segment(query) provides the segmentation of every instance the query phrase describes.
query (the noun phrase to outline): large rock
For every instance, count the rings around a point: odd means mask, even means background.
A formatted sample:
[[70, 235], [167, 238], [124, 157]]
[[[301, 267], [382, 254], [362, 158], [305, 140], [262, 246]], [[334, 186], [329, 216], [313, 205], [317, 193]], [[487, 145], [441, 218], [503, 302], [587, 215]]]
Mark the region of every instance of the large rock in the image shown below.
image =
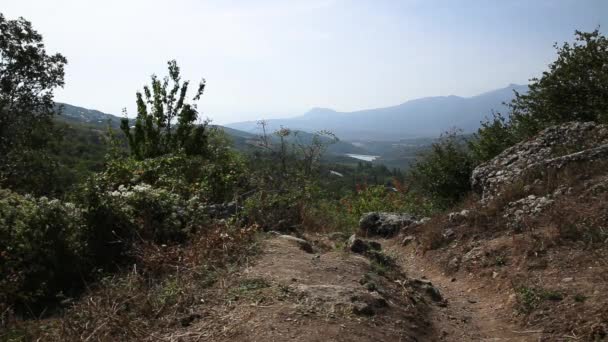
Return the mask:
[[608, 157], [608, 126], [591, 123], [572, 122], [548, 128], [542, 131], [534, 138], [515, 145], [507, 149], [490, 161], [477, 167], [473, 172], [471, 181], [474, 190], [482, 195], [482, 201], [487, 201], [499, 195], [506, 185], [515, 183], [524, 176], [537, 172], [546, 172], [546, 169], [559, 169], [573, 163], [595, 161]]
[[418, 223], [416, 217], [408, 214], [402, 213], [374, 212], [363, 214], [359, 222], [360, 230], [367, 236], [379, 236], [387, 238], [393, 236], [398, 233], [401, 229]]

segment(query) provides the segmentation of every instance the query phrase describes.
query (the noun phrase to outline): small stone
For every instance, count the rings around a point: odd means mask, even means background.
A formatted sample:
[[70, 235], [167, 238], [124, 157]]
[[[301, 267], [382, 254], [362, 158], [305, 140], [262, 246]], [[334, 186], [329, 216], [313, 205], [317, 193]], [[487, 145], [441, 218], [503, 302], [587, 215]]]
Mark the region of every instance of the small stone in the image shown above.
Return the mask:
[[402, 245], [405, 246], [409, 244], [414, 241], [415, 241], [415, 237], [410, 235], [405, 237], [404, 238], [402, 241]]
[[574, 278], [572, 277], [565, 277], [567, 278], [563, 278], [562, 281], [562, 282], [566, 283], [573, 282]]

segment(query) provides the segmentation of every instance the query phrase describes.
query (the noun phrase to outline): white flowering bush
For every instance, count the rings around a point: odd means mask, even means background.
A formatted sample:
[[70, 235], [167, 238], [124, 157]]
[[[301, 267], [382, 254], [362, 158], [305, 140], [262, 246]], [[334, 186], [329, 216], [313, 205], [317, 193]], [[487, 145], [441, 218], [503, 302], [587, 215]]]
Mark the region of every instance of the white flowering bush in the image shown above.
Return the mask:
[[188, 233], [186, 229], [188, 220], [187, 209], [187, 202], [179, 195], [161, 188], [156, 188], [146, 183], [142, 183], [132, 186], [128, 186], [120, 185], [117, 190], [109, 191], [106, 194], [110, 200], [115, 203], [115, 207], [119, 209], [130, 221], [132, 225], [136, 227], [138, 235], [144, 239], [160, 243], [176, 241], [183, 241]]
[[76, 277], [77, 279], [85, 266], [84, 258], [86, 246], [83, 242], [84, 222], [81, 210], [73, 204], [43, 197], [37, 199], [30, 196], [22, 196], [7, 190], [0, 189], [0, 306], [5, 305], [27, 306], [53, 299], [56, 293], [70, 287]]

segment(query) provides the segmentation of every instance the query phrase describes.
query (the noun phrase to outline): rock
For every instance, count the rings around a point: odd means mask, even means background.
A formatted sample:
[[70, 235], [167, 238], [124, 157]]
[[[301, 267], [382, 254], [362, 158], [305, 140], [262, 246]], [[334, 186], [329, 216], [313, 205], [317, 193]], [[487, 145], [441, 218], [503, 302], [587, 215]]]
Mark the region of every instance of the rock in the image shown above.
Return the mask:
[[537, 216], [555, 202], [550, 195], [539, 197], [532, 195], [509, 203], [505, 207], [503, 218], [507, 219], [507, 227], [514, 229], [521, 229], [524, 219]]
[[476, 263], [485, 256], [485, 251], [480, 247], [474, 247], [462, 257], [462, 263], [467, 264], [472, 263]]
[[388, 307], [388, 302], [377, 292], [370, 292], [369, 294], [353, 296], [351, 299], [353, 303], [353, 311], [356, 315], [369, 316], [375, 315], [379, 311], [384, 309]]
[[311, 244], [307, 241], [303, 239], [299, 238], [289, 235], [279, 235], [278, 238], [284, 239], [292, 242], [299, 246], [301, 249], [308, 253], [314, 253], [313, 248]]
[[346, 244], [347, 249], [348, 249], [354, 253], [361, 254], [365, 254], [371, 251], [377, 251], [381, 250], [381, 245], [374, 241], [366, 241], [359, 238], [358, 239], [354, 233], [348, 240]]
[[414, 216], [404, 213], [371, 212], [363, 215], [360, 220], [359, 223], [360, 230], [367, 236], [380, 236], [385, 238], [389, 238], [397, 234], [400, 230], [418, 222]]
[[442, 235], [444, 239], [448, 240], [454, 237], [455, 235], [455, 231], [451, 228], [446, 228], [442, 234]]
[[447, 271], [450, 272], [456, 272], [459, 270], [460, 266], [460, 262], [461, 262], [460, 258], [456, 256], [455, 258], [450, 259], [447, 265]]
[[[472, 174], [471, 183], [474, 190], [482, 195], [482, 202], [486, 202], [499, 195], [504, 188], [510, 184], [514, 184], [526, 175], [530, 175], [536, 172], [544, 172], [548, 169], [560, 169], [567, 165], [578, 162], [593, 162], [608, 157], [608, 125], [602, 125], [589, 122], [571, 122], [547, 128], [533, 138], [519, 143], [507, 149], [490, 161], [475, 168]], [[543, 184], [538, 178], [533, 184], [539, 186]]]
[[226, 219], [239, 213], [245, 209], [241, 206], [238, 206], [236, 202], [232, 200], [232, 202], [223, 203], [219, 204], [213, 204], [202, 207], [202, 210], [206, 212], [208, 216], [214, 219]]
[[565, 277], [567, 278], [563, 278], [562, 281], [562, 282], [567, 283], [573, 282], [574, 280], [574, 278], [572, 277]]
[[466, 209], [459, 212], [453, 212], [449, 214], [448, 215], [448, 220], [450, 223], [457, 224], [467, 221], [465, 220], [470, 217], [471, 212], [470, 211]]
[[438, 302], [444, 302], [443, 297], [440, 292], [430, 281], [421, 279], [410, 279], [410, 284], [414, 287], [420, 289], [426, 293], [433, 301]]
[[328, 235], [329, 240], [334, 241], [344, 241], [348, 239], [349, 237], [349, 235], [343, 232], [333, 232]]
[[402, 242], [401, 242], [404, 247], [417, 239], [413, 236], [409, 235], [403, 238]]

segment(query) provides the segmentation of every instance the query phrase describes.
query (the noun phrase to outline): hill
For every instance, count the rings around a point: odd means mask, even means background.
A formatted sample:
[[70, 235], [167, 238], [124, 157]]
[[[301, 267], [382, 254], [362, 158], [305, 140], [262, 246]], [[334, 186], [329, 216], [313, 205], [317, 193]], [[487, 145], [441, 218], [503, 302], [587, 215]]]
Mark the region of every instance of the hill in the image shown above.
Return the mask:
[[[108, 122], [115, 130], [120, 127], [121, 117], [92, 109], [89, 109], [64, 103], [57, 103], [57, 107], [61, 112], [57, 119], [73, 127], [79, 127], [83, 126], [90, 130], [94, 128], [98, 129], [96, 133], [99, 133], [107, 128]], [[242, 151], [248, 151], [255, 146], [254, 141], [259, 138], [257, 132], [253, 130], [250, 132], [218, 125], [211, 126], [223, 130], [233, 140], [235, 148]], [[344, 141], [339, 141], [329, 146], [328, 152], [335, 155], [352, 154], [368, 154], [367, 150], [361, 147], [356, 146], [351, 143]], [[292, 143], [298, 141], [305, 143], [312, 140], [313, 134], [305, 131], [297, 131], [297, 138], [291, 139]]]
[[[303, 115], [293, 118], [268, 120], [269, 128], [274, 129], [282, 126], [307, 131], [314, 131], [325, 129], [332, 131], [344, 140], [353, 141], [367, 140], [386, 141], [392, 141], [410, 138], [435, 137], [448, 130], [455, 127], [461, 129], [466, 133], [474, 132], [479, 126], [480, 121], [490, 116], [492, 111], [504, 111], [505, 107], [502, 102], [508, 102], [513, 96], [513, 90], [520, 92], [527, 92], [527, 86], [512, 84], [506, 87], [471, 97], [445, 96], [420, 98], [406, 102], [396, 106], [350, 112], [339, 112], [326, 108], [314, 108]], [[227, 127], [249, 132], [253, 132], [257, 129], [256, 122], [251, 121], [228, 124]]]

